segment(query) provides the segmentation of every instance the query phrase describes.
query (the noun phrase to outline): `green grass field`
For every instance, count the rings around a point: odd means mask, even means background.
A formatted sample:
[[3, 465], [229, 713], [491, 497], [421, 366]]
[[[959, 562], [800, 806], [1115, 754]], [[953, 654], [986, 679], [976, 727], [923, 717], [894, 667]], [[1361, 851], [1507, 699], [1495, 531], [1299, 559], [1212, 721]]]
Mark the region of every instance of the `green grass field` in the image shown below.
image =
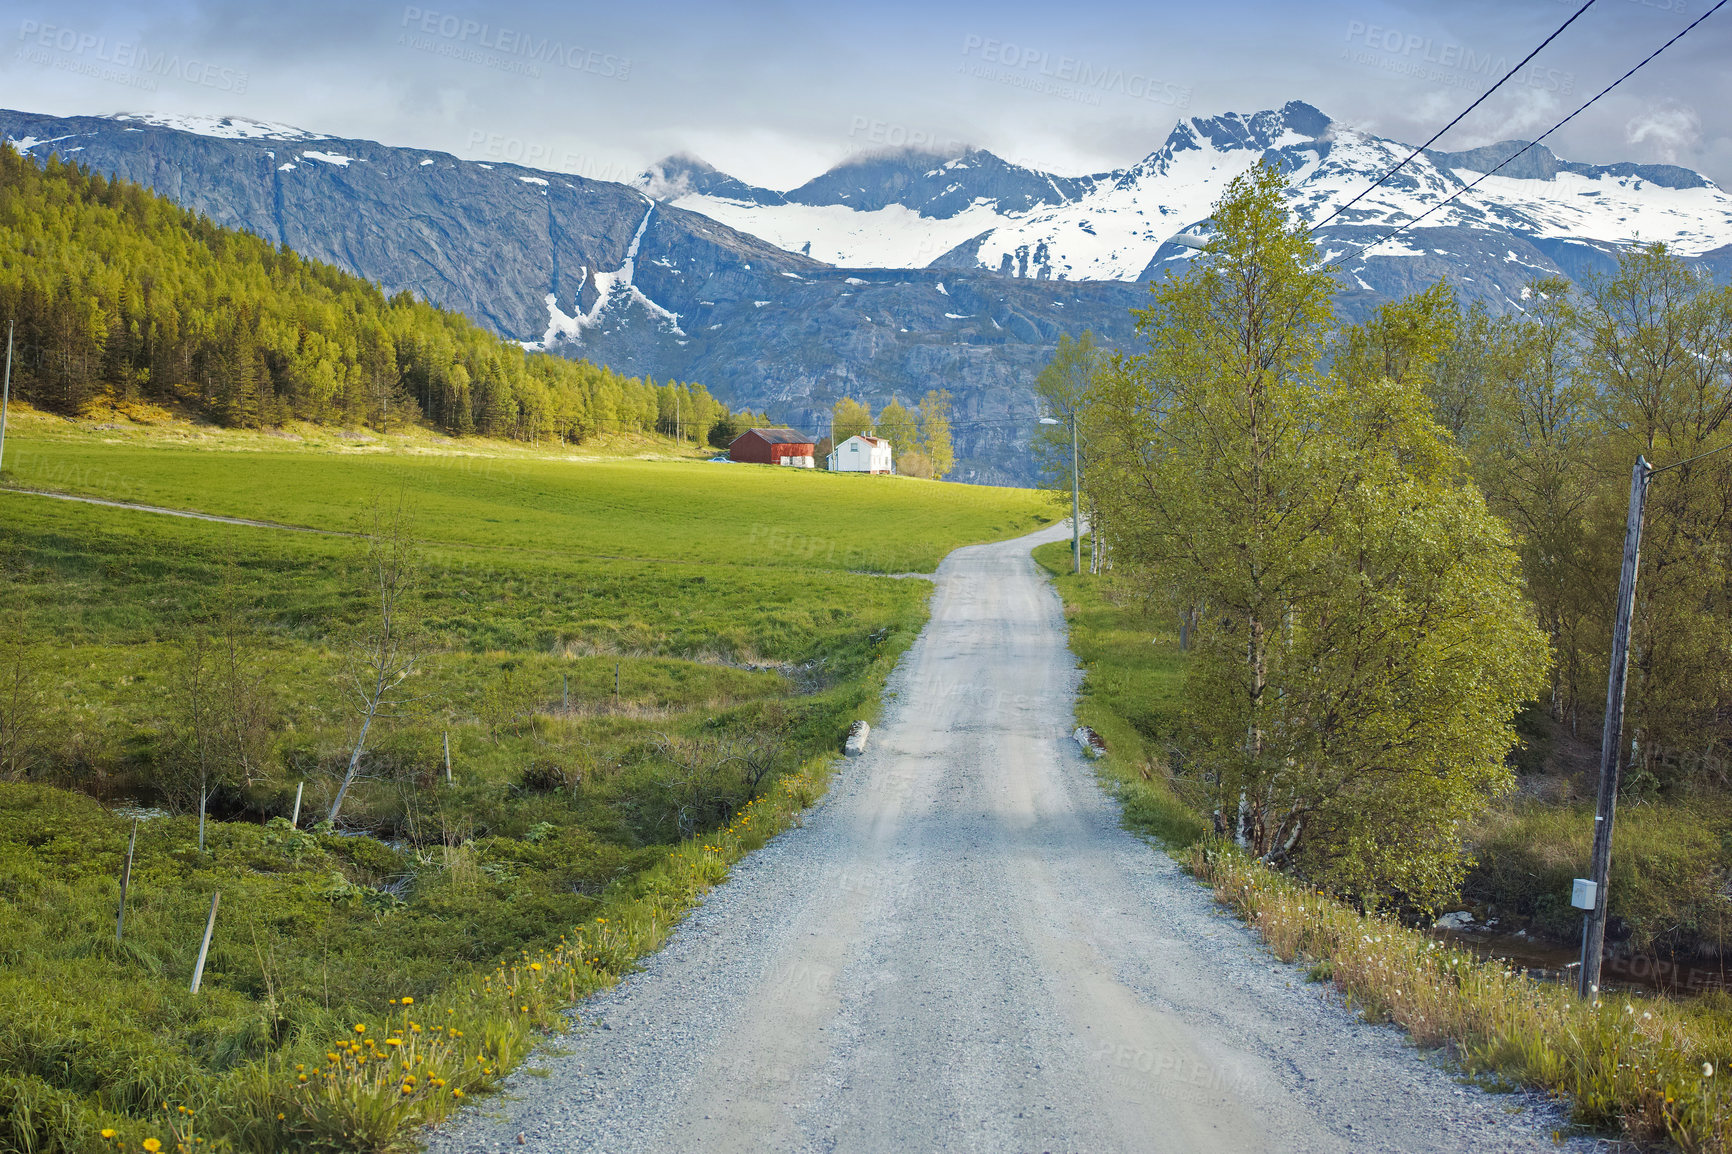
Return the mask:
[[1053, 517], [1039, 493], [945, 484], [910, 479], [687, 461], [580, 458], [505, 449], [470, 455], [454, 442], [439, 446], [424, 440], [399, 453], [337, 447], [302, 448], [253, 435], [242, 452], [225, 448], [221, 437], [205, 445], [104, 436], [99, 430], [11, 438], [4, 479], [15, 485], [338, 531], [351, 529], [356, 509], [378, 491], [404, 492], [420, 514], [424, 534], [437, 542], [563, 562], [583, 557], [871, 572], [928, 572], [957, 545], [1018, 535]]
[[[396, 1149], [467, 1094], [493, 1086], [568, 1001], [611, 980], [661, 941], [684, 907], [814, 796], [849, 719], [874, 713], [884, 678], [924, 622], [929, 584], [868, 575], [930, 569], [954, 546], [1024, 533], [1052, 516], [1038, 493], [673, 460], [579, 459], [518, 449], [467, 457], [428, 439], [349, 450], [336, 438], [300, 445], [257, 434], [187, 436], [26, 421], [7, 438], [6, 483], [331, 530], [322, 534], [228, 525], [0, 491], [0, 560], [8, 628], [29, 642], [0, 655], [40, 692], [25, 777], [0, 786], [0, 1150], [138, 1150], [147, 1138], [216, 1150]], [[370, 611], [356, 576], [356, 512], [371, 499], [402, 496], [415, 511], [425, 562], [420, 598], [436, 646], [407, 709], [381, 726], [338, 828], [319, 826], [356, 727], [338, 670], [343, 636]], [[248, 660], [271, 685], [269, 759], [259, 771], [218, 791], [203, 854], [194, 817], [165, 790], [178, 760], [183, 643], [225, 596], [247, 621]], [[142, 821], [123, 941], [114, 939], [119, 874], [130, 824], [108, 807], [126, 801], [177, 811]], [[426, 1049], [406, 1082], [361, 1043], [356, 1024]], [[202, 992], [187, 989], [211, 891], [223, 894]], [[306, 796], [299, 830], [287, 823], [298, 783]], [[450, 736], [454, 780], [444, 782], [445, 737]]]

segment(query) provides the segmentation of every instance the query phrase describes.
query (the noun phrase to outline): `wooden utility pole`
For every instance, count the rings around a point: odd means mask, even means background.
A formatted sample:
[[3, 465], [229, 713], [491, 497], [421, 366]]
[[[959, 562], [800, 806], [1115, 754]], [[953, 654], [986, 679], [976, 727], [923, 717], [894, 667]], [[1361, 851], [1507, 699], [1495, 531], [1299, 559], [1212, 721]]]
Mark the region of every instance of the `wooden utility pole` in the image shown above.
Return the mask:
[[1070, 416], [1072, 447], [1073, 496], [1072, 507], [1073, 539], [1073, 574], [1080, 574], [1081, 570], [1079, 503], [1080, 505], [1079, 491], [1080, 487], [1078, 452], [1077, 417], [1075, 404], [1071, 408]]
[[1592, 908], [1585, 915], [1579, 985], [1581, 996], [1591, 998], [1598, 994], [1608, 906], [1608, 879], [1612, 834], [1620, 779], [1622, 733], [1631, 625], [1647, 490], [1654, 471], [1644, 457], [1639, 456], [1633, 471], [1608, 683], [1600, 763], [1600, 776], [1590, 872], [1594, 887]]
[[3, 390], [0, 394], [0, 476], [3, 476], [3, 463], [5, 438], [9, 401], [10, 368], [12, 363], [14, 322], [9, 322], [7, 348]]

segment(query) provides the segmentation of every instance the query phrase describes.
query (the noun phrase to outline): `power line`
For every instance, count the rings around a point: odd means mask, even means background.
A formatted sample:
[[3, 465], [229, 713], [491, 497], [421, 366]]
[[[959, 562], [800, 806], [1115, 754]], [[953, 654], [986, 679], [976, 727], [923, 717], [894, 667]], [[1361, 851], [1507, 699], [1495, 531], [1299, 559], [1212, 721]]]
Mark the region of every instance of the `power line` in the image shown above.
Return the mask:
[[[1406, 231], [1427, 217], [1468, 192], [1536, 146], [1649, 63], [1725, 5], [1729, 0], [1719, 0], [1710, 9], [1626, 72], [1546, 131], [1493, 168], [1442, 201], [1377, 240], [1362, 246], [1352, 255], [1356, 258]], [[1326, 268], [1349, 258], [1347, 253], [1326, 263], [1322, 267]]]
[[1650, 477], [1701, 460], [1732, 448], [1732, 441], [1716, 448], [1664, 466], [1649, 468], [1648, 473]]
[[1382, 185], [1464, 119], [1513, 77], [1546, 47], [1590, 8], [1595, 0], [1588, 0], [1580, 8], [1515, 66], [1456, 117], [1361, 192], [1337, 208], [1321, 221], [1311, 225], [1308, 231], [1315, 231]]

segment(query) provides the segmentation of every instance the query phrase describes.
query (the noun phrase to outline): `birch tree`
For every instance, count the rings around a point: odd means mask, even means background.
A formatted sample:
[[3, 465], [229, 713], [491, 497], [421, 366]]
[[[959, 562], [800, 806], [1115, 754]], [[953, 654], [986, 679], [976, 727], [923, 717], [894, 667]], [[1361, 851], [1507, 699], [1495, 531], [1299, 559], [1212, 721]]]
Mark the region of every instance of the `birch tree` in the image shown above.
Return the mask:
[[178, 763], [166, 777], [167, 790], [189, 808], [196, 808], [199, 819], [198, 847], [203, 851], [208, 806], [221, 788], [248, 785], [263, 773], [269, 755], [273, 706], [269, 671], [260, 654], [257, 637], [240, 606], [233, 573], [229, 573], [218, 592], [214, 620], [188, 626], [179, 643], [174, 675], [175, 725]]
[[1508, 783], [1502, 758], [1513, 740], [1510, 719], [1546, 667], [1545, 644], [1532, 625], [1507, 533], [1466, 478], [1466, 463], [1435, 418], [1422, 384], [1449, 335], [1447, 303], [1434, 294], [1387, 308], [1367, 324], [1338, 335], [1330, 302], [1335, 288], [1302, 228], [1289, 222], [1280, 174], [1263, 165], [1234, 182], [1214, 213], [1216, 236], [1188, 274], [1154, 287], [1155, 304], [1136, 315], [1148, 350], [1116, 359], [1090, 399], [1101, 447], [1093, 471], [1121, 556], [1171, 588], [1176, 607], [1200, 607], [1185, 688], [1185, 772], [1207, 801], [1218, 831], [1261, 858], [1372, 902], [1390, 890], [1421, 906], [1448, 894], [1461, 877], [1458, 825]]
[[369, 739], [378, 723], [397, 715], [414, 700], [410, 679], [417, 673], [430, 648], [419, 594], [422, 575], [419, 543], [415, 536], [413, 517], [401, 494], [393, 506], [376, 498], [365, 517], [357, 581], [366, 603], [365, 616], [351, 629], [343, 649], [343, 677], [356, 729], [347, 763], [326, 818], [335, 823], [350, 789], [363, 775]]

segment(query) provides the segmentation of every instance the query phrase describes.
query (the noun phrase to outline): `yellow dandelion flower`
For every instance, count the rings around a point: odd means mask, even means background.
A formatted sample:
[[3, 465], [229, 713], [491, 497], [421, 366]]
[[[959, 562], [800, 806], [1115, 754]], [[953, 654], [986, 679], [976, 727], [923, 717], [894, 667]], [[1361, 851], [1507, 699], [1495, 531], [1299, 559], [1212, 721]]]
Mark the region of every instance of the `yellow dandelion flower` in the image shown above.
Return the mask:
[[113, 1139], [116, 1135], [116, 1131], [111, 1128], [105, 1128], [99, 1131], [101, 1137], [105, 1139]]
[[414, 998], [406, 996], [401, 999], [401, 1004], [406, 1006], [414, 1004]]
[[459, 1099], [465, 1096], [462, 1089], [453, 1089], [453, 1097]]
[[162, 1149], [162, 1143], [157, 1139], [153, 1137], [144, 1140], [142, 1144], [143, 1149], [150, 1154], [155, 1154]]
[[366, 1031], [366, 1026], [363, 1024], [355, 1024], [353, 1028], [354, 1032], [358, 1035], [363, 1035]]

